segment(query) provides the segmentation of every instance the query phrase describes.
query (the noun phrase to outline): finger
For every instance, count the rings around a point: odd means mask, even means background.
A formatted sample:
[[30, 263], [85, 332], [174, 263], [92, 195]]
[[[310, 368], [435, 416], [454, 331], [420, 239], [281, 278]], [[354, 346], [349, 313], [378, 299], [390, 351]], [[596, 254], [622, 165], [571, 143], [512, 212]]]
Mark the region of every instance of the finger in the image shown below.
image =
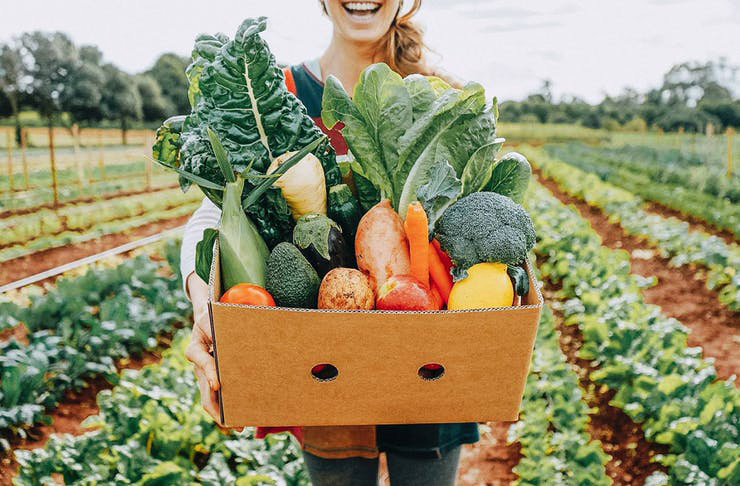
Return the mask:
[[194, 364], [197, 369], [203, 372], [204, 378], [207, 382], [210, 388], [215, 391], [219, 389], [220, 387], [214, 359], [201, 345], [195, 343], [188, 346], [186, 350], [186, 358]]
[[185, 352], [186, 358], [190, 361], [197, 367], [202, 369], [209, 384], [212, 390], [219, 390], [220, 384], [217, 373], [215, 360], [208, 350], [209, 346], [200, 339], [198, 339], [198, 333], [195, 329], [191, 337], [191, 341]]
[[207, 383], [207, 381], [201, 371], [198, 381], [200, 390], [201, 400], [201, 405], [208, 414], [218, 423], [220, 423], [220, 413], [217, 396], [215, 392], [211, 390]]

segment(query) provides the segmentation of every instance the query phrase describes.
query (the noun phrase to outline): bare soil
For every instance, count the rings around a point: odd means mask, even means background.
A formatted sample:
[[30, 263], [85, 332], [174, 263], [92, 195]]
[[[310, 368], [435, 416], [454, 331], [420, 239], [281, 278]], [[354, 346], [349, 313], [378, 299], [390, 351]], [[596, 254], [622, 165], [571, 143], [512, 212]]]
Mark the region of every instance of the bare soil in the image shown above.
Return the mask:
[[582, 200], [571, 196], [560, 190], [556, 183], [535, 170], [539, 181], [564, 203], [573, 205], [601, 237], [604, 245], [613, 249], [623, 249], [629, 252], [632, 273], [646, 277], [655, 276], [658, 280], [657, 285], [642, 290], [646, 302], [660, 306], [665, 315], [675, 318], [689, 328], [688, 345], [703, 347], [704, 356], [715, 360], [715, 368], [720, 379], [725, 379], [733, 375], [740, 375], [740, 355], [737, 351], [740, 340], [740, 313], [730, 311], [719, 302], [717, 292], [707, 289], [704, 268], [695, 265], [671, 267], [668, 260], [661, 257], [653, 247], [639, 238], [626, 234], [619, 224], [609, 222], [607, 217], [600, 209], [592, 207]]

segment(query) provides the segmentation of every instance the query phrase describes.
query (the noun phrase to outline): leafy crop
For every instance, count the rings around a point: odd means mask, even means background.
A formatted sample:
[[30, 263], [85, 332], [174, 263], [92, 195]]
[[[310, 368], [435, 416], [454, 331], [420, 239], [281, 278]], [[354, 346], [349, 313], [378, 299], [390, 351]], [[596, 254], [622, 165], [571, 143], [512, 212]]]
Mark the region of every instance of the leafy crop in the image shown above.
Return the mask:
[[543, 276], [562, 286], [560, 294], [566, 301], [564, 307], [565, 323], [579, 326], [583, 336], [582, 357], [593, 361], [599, 367], [591, 375], [592, 379], [617, 391], [610, 404], [620, 408], [635, 421], [641, 423], [647, 439], [670, 446], [670, 452], [657, 460], [669, 467], [672, 484], [737, 484], [740, 479], [740, 428], [740, 393], [731, 381], [719, 382], [712, 364], [701, 357], [701, 349], [687, 347], [687, 330], [679, 321], [664, 316], [658, 307], [646, 304], [641, 295], [639, 278], [630, 274], [628, 253], [603, 247], [600, 238], [575, 210], [567, 208], [541, 186], [536, 185], [527, 199], [540, 239], [535, 251], [545, 260], [540, 267]]
[[264, 440], [254, 439], [250, 430], [240, 433], [219, 429], [200, 407], [198, 386], [190, 364], [183, 355], [189, 334], [183, 329], [174, 339], [173, 348], [165, 352], [161, 364], [148, 366], [139, 371], [124, 370], [115, 389], [100, 392], [97, 400], [100, 411], [97, 416], [89, 417], [84, 424], [96, 429], [79, 436], [64, 435], [52, 436], [45, 447], [29, 451], [18, 450], [14, 453], [21, 467], [14, 481], [15, 486], [55, 485], [54, 475], [61, 475], [66, 484], [138, 484], [142, 485], [199, 484], [210, 486], [309, 485], [297, 444], [285, 436], [271, 436]]
[[708, 166], [701, 161], [676, 150], [664, 150], [641, 146], [628, 146], [617, 148], [594, 148], [576, 144], [571, 144], [564, 146], [545, 146], [547, 153], [585, 171], [598, 175], [602, 180], [623, 188], [647, 200], [656, 202], [707, 222], [721, 229], [726, 229], [740, 238], [740, 178], [737, 174], [729, 178], [721, 167]]
[[114, 383], [117, 379], [115, 361], [157, 347], [157, 336], [170, 331], [191, 312], [181, 290], [179, 280], [160, 275], [163, 267], [142, 255], [111, 269], [91, 269], [81, 277], [59, 279], [55, 288], [43, 295], [31, 297], [31, 304], [26, 307], [4, 302], [2, 310], [16, 321], [22, 322], [28, 331], [27, 346], [14, 338], [0, 342], [0, 431], [4, 435], [25, 436], [25, 430], [37, 423], [46, 421], [44, 414], [45, 408], [55, 406], [68, 390], [80, 390], [91, 377], [102, 375]]
[[707, 287], [719, 290], [719, 300], [731, 310], [740, 310], [740, 247], [735, 244], [727, 244], [720, 238], [698, 231], [690, 230], [688, 223], [672, 218], [667, 218], [642, 210], [643, 201], [631, 193], [603, 182], [595, 175], [584, 172], [570, 165], [547, 156], [542, 151], [528, 150], [535, 158], [535, 162], [545, 175], [556, 181], [560, 188], [569, 194], [584, 200], [590, 205], [600, 208], [614, 221], [619, 223], [626, 232], [644, 239], [659, 250], [662, 256], [671, 259], [671, 265], [699, 264], [707, 268]]
[[584, 402], [576, 373], [567, 363], [560, 348], [550, 309], [545, 307], [539, 325], [532, 360], [520, 412], [520, 420], [509, 429], [509, 442], [520, 442], [523, 457], [513, 471], [519, 476], [518, 485], [556, 484], [561, 485], [609, 485], [612, 481], [606, 476], [604, 465], [608, 459], [599, 442], [591, 439], [587, 430], [588, 408]]

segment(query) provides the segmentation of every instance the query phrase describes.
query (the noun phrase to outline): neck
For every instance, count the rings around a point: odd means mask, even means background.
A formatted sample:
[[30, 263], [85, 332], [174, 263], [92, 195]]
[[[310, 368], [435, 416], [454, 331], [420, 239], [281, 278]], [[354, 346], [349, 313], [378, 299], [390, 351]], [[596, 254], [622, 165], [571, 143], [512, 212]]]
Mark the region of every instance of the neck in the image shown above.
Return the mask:
[[330, 75], [333, 75], [339, 79], [350, 95], [362, 72], [367, 66], [377, 61], [375, 54], [375, 46], [367, 43], [358, 43], [347, 40], [335, 31], [329, 46], [320, 58], [320, 63], [323, 81]]

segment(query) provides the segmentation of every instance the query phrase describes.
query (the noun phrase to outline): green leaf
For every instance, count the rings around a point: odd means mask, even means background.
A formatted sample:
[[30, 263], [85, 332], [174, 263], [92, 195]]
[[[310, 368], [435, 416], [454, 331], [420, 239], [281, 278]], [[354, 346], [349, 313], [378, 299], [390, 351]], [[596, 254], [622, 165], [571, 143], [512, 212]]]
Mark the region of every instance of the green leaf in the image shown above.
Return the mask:
[[217, 161], [220, 167], [222, 173], [225, 179], [228, 183], [232, 183], [236, 181], [236, 179], [233, 168], [229, 160], [228, 155], [220, 141], [217, 134], [209, 127], [206, 127], [207, 134], [209, 139]]
[[168, 165], [167, 163], [159, 160], [149, 158], [154, 162], [166, 168], [173, 170], [183, 177], [190, 181], [195, 183], [207, 189], [210, 189], [223, 191], [225, 187], [221, 185], [202, 178], [196, 175], [173, 166]]
[[403, 80], [412, 102], [414, 122], [421, 115], [429, 110], [432, 104], [438, 96], [428, 77], [418, 74], [413, 74], [404, 78]]
[[465, 166], [473, 152], [481, 146], [493, 140], [493, 125], [492, 116], [485, 112], [485, 101], [483, 87], [472, 82], [463, 91], [451, 90], [446, 92], [435, 101], [431, 109], [417, 120], [404, 134], [401, 140], [401, 153], [393, 176], [401, 186], [395, 197], [394, 204], [402, 217], [409, 203], [415, 200], [418, 187], [426, 183], [425, 177], [430, 167], [445, 160], [455, 169], [457, 177], [461, 176]]
[[362, 168], [362, 173], [381, 193], [381, 197], [392, 198], [395, 190], [394, 183], [391, 173], [398, 159], [400, 137], [412, 122], [413, 111], [411, 98], [400, 76], [392, 71], [387, 65], [381, 63], [371, 65], [363, 71], [351, 99], [338, 80], [331, 76], [326, 80], [322, 103], [322, 119], [326, 126], [332, 128], [339, 120], [345, 124], [342, 133], [353, 155]]
[[427, 182], [417, 190], [417, 197], [425, 211], [429, 222], [429, 237], [431, 241], [436, 223], [447, 208], [455, 202], [460, 196], [462, 188], [461, 182], [457, 177], [454, 168], [446, 161], [442, 161], [441, 163], [431, 166], [428, 171], [425, 178]]
[[196, 260], [195, 269], [196, 273], [204, 282], [208, 283], [210, 278], [210, 273], [212, 264], [214, 243], [218, 237], [218, 230], [213, 228], [208, 228], [204, 230], [202, 239], [196, 244]]
[[462, 195], [463, 197], [472, 193], [482, 191], [491, 179], [495, 163], [495, 155], [501, 147], [503, 143], [503, 139], [499, 139], [489, 144], [482, 146], [477, 150], [473, 154], [463, 170], [461, 178], [462, 186]]
[[532, 173], [530, 164], [524, 156], [515, 152], [510, 152], [503, 156], [501, 160], [495, 165], [490, 181], [486, 189], [488, 191], [495, 192], [509, 197], [516, 202], [522, 204]]

